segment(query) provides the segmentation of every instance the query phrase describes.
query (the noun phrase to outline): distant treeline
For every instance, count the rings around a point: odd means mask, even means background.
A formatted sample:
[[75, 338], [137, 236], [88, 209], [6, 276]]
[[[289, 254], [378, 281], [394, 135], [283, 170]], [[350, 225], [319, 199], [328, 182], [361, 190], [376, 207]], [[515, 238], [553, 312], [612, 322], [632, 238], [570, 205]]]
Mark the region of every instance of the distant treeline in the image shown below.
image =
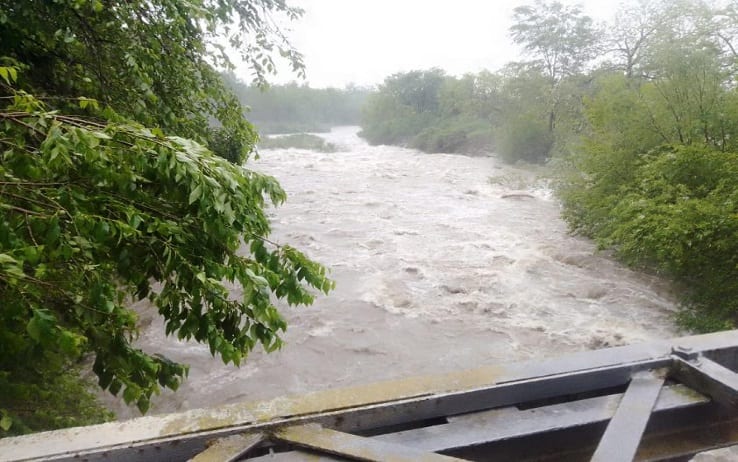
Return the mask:
[[256, 127], [259, 132], [264, 134], [275, 133], [314, 132], [328, 131], [332, 126], [345, 125], [358, 125], [360, 118], [361, 108], [371, 90], [361, 87], [349, 86], [344, 89], [329, 88], [319, 89], [295, 83], [270, 86], [266, 88], [245, 84], [232, 75], [226, 75], [225, 79], [237, 95], [242, 104], [250, 108], [246, 116]]
[[493, 73], [485, 71], [460, 77], [448, 76], [441, 69], [419, 70], [392, 75], [385, 80], [376, 93], [369, 97], [363, 112], [361, 135], [372, 144], [393, 144], [404, 145], [428, 152], [455, 152], [478, 153], [495, 151], [508, 161], [521, 159], [534, 162], [546, 159], [554, 139], [543, 116], [545, 100], [540, 89], [543, 78], [539, 73], [528, 69], [511, 66], [503, 72]]
[[514, 10], [511, 37], [527, 51], [528, 61], [509, 65], [500, 72], [451, 77], [436, 69], [390, 75], [368, 102], [362, 119], [363, 135], [372, 143], [406, 144], [428, 151], [462, 152], [483, 149], [493, 150], [506, 160], [551, 161], [561, 172], [558, 189], [571, 230], [590, 237], [631, 265], [669, 277], [677, 284], [684, 309], [679, 318], [684, 326], [703, 331], [738, 327], [738, 50], [738, 2], [705, 2], [698, 0], [635, 0], [624, 3], [612, 22], [599, 27], [576, 6], [539, 0]]

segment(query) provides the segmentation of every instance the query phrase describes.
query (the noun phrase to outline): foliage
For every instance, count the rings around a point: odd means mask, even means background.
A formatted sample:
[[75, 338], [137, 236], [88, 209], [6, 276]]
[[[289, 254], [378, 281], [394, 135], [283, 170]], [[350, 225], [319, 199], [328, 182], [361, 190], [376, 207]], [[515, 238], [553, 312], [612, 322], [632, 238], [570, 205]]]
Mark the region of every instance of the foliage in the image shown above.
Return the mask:
[[[219, 71], [231, 65], [216, 36], [224, 33], [252, 69], [259, 83], [274, 70], [273, 53], [284, 57], [301, 73], [301, 58], [274, 27], [273, 15], [298, 16], [301, 12], [277, 0], [133, 1], [66, 0], [14, 2], [0, 0], [0, 209], [0, 435], [98, 421], [108, 417], [91, 403], [85, 382], [76, 375], [81, 360], [92, 357], [99, 385], [145, 412], [153, 395], [163, 388], [176, 389], [187, 373], [187, 366], [135, 347], [137, 316], [128, 306], [138, 300], [149, 299], [165, 320], [167, 334], [204, 343], [227, 363], [239, 364], [257, 345], [269, 351], [280, 347], [285, 323], [275, 305], [279, 298], [291, 304], [310, 304], [317, 291], [326, 292], [333, 286], [324, 269], [293, 248], [270, 243], [264, 206], [281, 203], [286, 196], [275, 180], [240, 167], [258, 139], [237, 98], [225, 87]], [[236, 298], [228, 288], [235, 285], [243, 295]]]
[[[497, 152], [504, 161], [544, 162], [555, 153], [565, 153], [583, 129], [581, 101], [587, 93], [588, 81], [579, 74], [595, 48], [594, 31], [590, 18], [584, 16], [578, 8], [569, 8], [557, 3], [538, 3], [534, 6], [520, 7], [515, 11], [518, 22], [512, 29], [515, 39], [536, 55], [532, 61], [508, 65], [497, 73], [483, 72], [465, 75], [459, 78], [445, 75], [440, 70], [416, 71], [390, 76], [368, 100], [364, 110], [361, 135], [371, 143], [400, 144], [431, 152]], [[545, 29], [551, 24], [558, 24], [551, 30]], [[546, 134], [539, 129], [544, 126]]]
[[177, 0], [116, 0], [103, 2], [99, 0], [22, 1], [0, 0], [0, 56], [10, 57], [27, 68], [19, 84], [30, 93], [55, 99], [55, 107], [77, 114], [76, 99], [81, 96], [97, 100], [101, 105], [113, 107], [121, 115], [148, 126], [193, 139], [214, 149], [211, 121], [216, 121], [225, 128], [239, 148], [237, 160], [243, 162], [253, 146], [256, 136], [253, 126], [242, 117], [242, 109], [238, 101], [225, 87], [215, 67], [230, 67], [231, 63], [218, 37], [224, 33], [230, 45], [239, 51], [243, 60], [250, 64], [256, 82], [263, 83], [267, 75], [274, 72], [273, 52], [285, 57], [298, 72], [302, 72], [302, 58], [273, 26], [272, 15], [296, 17], [302, 13], [279, 0], [208, 0], [197, 2]]
[[349, 85], [344, 89], [329, 88], [319, 89], [293, 83], [285, 85], [274, 85], [266, 87], [257, 85], [245, 85], [233, 74], [226, 74], [225, 79], [242, 104], [248, 108], [248, 118], [259, 128], [261, 133], [284, 133], [329, 131], [331, 127], [341, 125], [355, 125], [359, 123], [361, 107], [369, 94], [370, 90]]
[[400, 73], [387, 77], [376, 93], [369, 97], [363, 111], [362, 118], [362, 132], [359, 134], [373, 144], [406, 144], [424, 129], [434, 123], [438, 117], [439, 101], [439, 91], [444, 82], [445, 76], [444, 72], [438, 68], [425, 71], [413, 71], [406, 73]]
[[274, 136], [262, 138], [259, 143], [259, 148], [264, 149], [284, 149], [295, 148], [329, 153], [337, 151], [337, 146], [327, 142], [319, 136], [304, 133], [279, 136]]
[[541, 0], [536, 0], [534, 4], [516, 7], [513, 12], [514, 25], [510, 29], [513, 40], [517, 43], [523, 45], [525, 50], [535, 57], [533, 64], [542, 70], [553, 85], [566, 76], [574, 75], [580, 72], [589, 59], [593, 57], [595, 51], [596, 35], [591, 18], [582, 14], [580, 6], [567, 6], [557, 1], [548, 2]]
[[467, 135], [465, 131], [461, 129], [456, 129], [444, 127], [433, 127], [424, 130], [416, 136], [411, 145], [412, 147], [426, 152], [437, 153], [448, 153], [457, 152], [465, 147], [467, 140]]
[[[621, 46], [615, 53], [616, 72], [606, 69], [594, 76], [591, 91], [583, 100], [582, 114], [586, 123], [578, 147], [568, 160], [572, 168], [558, 188], [565, 206], [564, 215], [575, 230], [598, 240], [601, 246], [613, 248], [625, 262], [669, 276], [676, 282], [683, 296], [684, 309], [679, 319], [685, 326], [702, 331], [735, 327], [738, 322], [737, 250], [734, 244], [738, 227], [736, 220], [737, 151], [738, 99], [734, 83], [736, 77], [735, 56], [731, 48], [735, 28], [727, 27], [724, 21], [733, 9], [710, 8], [701, 2], [681, 1], [679, 16], [672, 13], [675, 1], [663, 1], [655, 8], [647, 8], [642, 18], [630, 18], [629, 28], [618, 28]], [[636, 44], [639, 48], [628, 55], [625, 48]]]
[[475, 75], [469, 74], [459, 78], [447, 76], [437, 68], [425, 71], [414, 71], [388, 77], [376, 93], [369, 96], [363, 112], [361, 136], [373, 144], [397, 144], [409, 146], [427, 152], [489, 152], [494, 146], [492, 121], [499, 115], [496, 108], [499, 81], [495, 75], [485, 72]]
[[541, 163], [547, 159], [553, 143], [553, 139], [545, 122], [530, 114], [522, 114], [516, 117], [508, 119], [498, 130], [496, 137], [497, 143], [497, 151], [503, 160], [511, 163], [520, 160], [533, 163]]
[[654, 269], [675, 279], [684, 288], [688, 309], [682, 315], [682, 321], [691, 328], [704, 331], [719, 328], [732, 328], [738, 320], [738, 194], [735, 187], [738, 182], [738, 153], [718, 151], [708, 147], [675, 146], [661, 148], [643, 157], [637, 164], [632, 180], [619, 188], [617, 195], [612, 195], [607, 224], [600, 229], [596, 236], [602, 245], [613, 246], [624, 260], [632, 265]]
[[[596, 55], [596, 34], [591, 18], [583, 14], [579, 6], [566, 6], [557, 1], [548, 2], [537, 0], [533, 6], [527, 5], [515, 8], [513, 18], [515, 23], [510, 29], [513, 40], [517, 43], [523, 45], [525, 50], [535, 58], [525, 64], [531, 68], [539, 71], [546, 81], [545, 94], [549, 132], [552, 137], [559, 121], [562, 102], [568, 94], [566, 86], [562, 85], [565, 80], [581, 73], [586, 64]], [[530, 136], [541, 137], [537, 132], [532, 132]]]
[[[126, 122], [101, 123], [48, 110], [41, 102], [20, 91], [0, 116], [3, 122], [3, 152], [0, 161], [0, 205], [5, 211], [0, 227], [0, 297], [3, 301], [0, 361], [11, 385], [22, 378], [26, 367], [54, 356], [73, 360], [88, 351], [95, 354], [94, 368], [102, 387], [147, 411], [151, 396], [163, 387], [177, 389], [188, 368], [135, 348], [136, 314], [126, 306], [132, 301], [148, 298], [166, 320], [167, 333], [209, 344], [211, 353], [237, 365], [258, 344], [269, 352], [282, 346], [279, 334], [286, 326], [271, 297], [284, 298], [290, 304], [310, 304], [314, 296], [308, 285], [327, 293], [332, 287], [324, 269], [291, 247], [271, 245], [266, 239], [270, 229], [263, 209], [266, 195], [276, 205], [286, 198], [275, 180], [227, 162], [192, 141]], [[237, 284], [244, 293], [240, 299], [231, 298], [227, 284]], [[15, 415], [12, 405], [4, 411]]]
[[90, 425], [112, 420], [114, 416], [99, 405], [94, 390], [96, 384], [93, 380], [82, 377], [84, 373], [81, 365], [52, 354], [45, 357], [46, 362], [42, 364], [28, 364], [22, 370], [0, 371], [0, 414], [0, 435], [9, 436], [27, 433], [41, 429], [56, 429], [77, 426]]

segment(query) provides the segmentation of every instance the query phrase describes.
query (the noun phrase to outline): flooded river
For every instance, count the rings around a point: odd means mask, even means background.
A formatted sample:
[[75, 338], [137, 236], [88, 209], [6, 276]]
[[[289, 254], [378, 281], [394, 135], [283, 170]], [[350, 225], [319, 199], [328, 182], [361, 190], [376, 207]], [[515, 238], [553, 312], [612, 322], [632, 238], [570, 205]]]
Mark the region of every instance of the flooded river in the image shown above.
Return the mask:
[[[210, 356], [207, 347], [165, 338], [162, 324], [155, 319], [142, 333], [140, 346], [192, 365], [189, 378], [177, 393], [166, 393], [154, 399], [151, 413], [160, 413], [303, 392], [415, 375], [436, 373], [679, 335], [672, 321], [674, 305], [666, 283], [629, 270], [597, 252], [592, 242], [568, 234], [558, 204], [548, 188], [533, 173], [503, 165], [494, 158], [422, 153], [390, 146], [370, 147], [356, 136], [356, 128], [343, 127], [323, 136], [340, 147], [339, 152], [327, 154], [294, 149], [265, 151], [249, 167], [276, 176], [290, 196], [286, 204], [271, 211], [274, 240], [294, 245], [329, 268], [338, 285], [335, 291], [309, 307], [283, 308], [289, 323], [285, 348], [270, 355], [255, 351], [240, 369], [224, 365]], [[137, 415], [134, 411], [115, 404], [120, 419]]]

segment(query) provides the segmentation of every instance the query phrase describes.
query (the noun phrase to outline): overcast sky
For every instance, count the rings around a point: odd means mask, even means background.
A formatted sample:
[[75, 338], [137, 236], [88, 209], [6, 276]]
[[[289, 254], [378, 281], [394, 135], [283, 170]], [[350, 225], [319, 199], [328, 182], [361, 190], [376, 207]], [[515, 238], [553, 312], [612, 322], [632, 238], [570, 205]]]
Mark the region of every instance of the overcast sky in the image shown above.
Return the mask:
[[[519, 59], [519, 49], [512, 43], [508, 32], [514, 7], [531, 3], [523, 0], [457, 0], [453, 1], [429, 0], [290, 0], [289, 4], [303, 8], [306, 14], [300, 19], [289, 24], [289, 35], [296, 48], [304, 54], [307, 68], [307, 82], [314, 87], [342, 87], [351, 82], [360, 85], [380, 84], [387, 75], [398, 72], [439, 67], [451, 74], [461, 74], [485, 69], [496, 70], [511, 60]], [[587, 0], [580, 2], [587, 14], [598, 20], [612, 17], [619, 2], [604, 0]], [[297, 78], [284, 69], [272, 82], [280, 84]], [[251, 80], [247, 75], [241, 75], [244, 80]]]

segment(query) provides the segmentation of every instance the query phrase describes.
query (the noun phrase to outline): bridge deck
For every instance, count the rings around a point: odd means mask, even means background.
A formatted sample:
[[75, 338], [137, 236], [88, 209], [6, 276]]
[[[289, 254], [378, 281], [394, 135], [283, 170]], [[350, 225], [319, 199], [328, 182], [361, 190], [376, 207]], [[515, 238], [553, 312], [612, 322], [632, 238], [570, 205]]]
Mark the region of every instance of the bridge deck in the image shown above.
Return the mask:
[[301, 460], [429, 461], [456, 460], [585, 460], [608, 461], [635, 460], [684, 460], [699, 452], [738, 443], [738, 330], [572, 354], [552, 359], [505, 364], [437, 376], [420, 377], [253, 403], [244, 403], [18, 437], [0, 439], [0, 461], [131, 461], [194, 460], [198, 462], [234, 460], [266, 461]]

